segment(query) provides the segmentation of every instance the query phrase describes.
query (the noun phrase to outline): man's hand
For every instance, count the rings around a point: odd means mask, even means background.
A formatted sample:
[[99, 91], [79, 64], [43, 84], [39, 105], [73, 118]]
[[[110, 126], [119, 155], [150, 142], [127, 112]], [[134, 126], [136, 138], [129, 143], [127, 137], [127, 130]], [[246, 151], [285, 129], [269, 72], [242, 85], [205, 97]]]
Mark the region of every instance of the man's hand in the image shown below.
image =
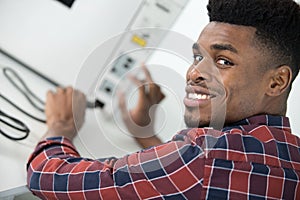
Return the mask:
[[156, 108], [155, 110], [155, 105], [159, 103], [163, 100], [165, 96], [162, 92], [159, 86], [153, 82], [151, 75], [147, 69], [143, 64], [142, 68], [144, 72], [146, 79], [145, 81], [138, 80], [136, 77], [131, 76], [129, 77], [138, 87], [139, 95], [137, 104], [135, 108], [129, 111], [128, 110], [125, 102], [125, 98], [123, 94], [119, 94], [119, 105], [122, 115], [123, 120], [128, 130], [135, 138], [142, 147], [154, 146], [162, 143], [159, 138], [154, 135], [154, 119]]
[[57, 88], [56, 92], [49, 91], [47, 94], [46, 106], [45, 111], [47, 119], [47, 123], [48, 129], [47, 133], [44, 135], [44, 138], [49, 137], [62, 136], [66, 137], [71, 140], [75, 137], [78, 130], [82, 127], [84, 120], [86, 105], [86, 99], [84, 94], [70, 87], [64, 88], [66, 89], [61, 88]]

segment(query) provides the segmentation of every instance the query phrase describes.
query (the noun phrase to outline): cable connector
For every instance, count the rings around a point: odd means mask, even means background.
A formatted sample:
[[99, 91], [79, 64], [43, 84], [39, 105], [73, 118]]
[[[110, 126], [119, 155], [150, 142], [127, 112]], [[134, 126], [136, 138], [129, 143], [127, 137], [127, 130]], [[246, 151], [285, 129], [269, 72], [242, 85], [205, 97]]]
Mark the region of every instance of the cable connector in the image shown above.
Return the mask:
[[86, 103], [87, 108], [91, 108], [91, 109], [95, 108], [99, 108], [98, 107], [102, 109], [105, 105], [104, 103], [97, 99], [93, 102], [94, 101], [87, 101], [87, 105]]

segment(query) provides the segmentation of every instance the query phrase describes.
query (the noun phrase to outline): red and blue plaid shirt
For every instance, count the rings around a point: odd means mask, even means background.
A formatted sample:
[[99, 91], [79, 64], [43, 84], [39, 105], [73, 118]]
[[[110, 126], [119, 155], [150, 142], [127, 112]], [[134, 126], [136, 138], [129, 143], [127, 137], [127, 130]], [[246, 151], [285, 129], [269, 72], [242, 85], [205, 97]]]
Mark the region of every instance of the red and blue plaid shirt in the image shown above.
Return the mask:
[[300, 139], [291, 133], [288, 118], [277, 116], [267, 116], [263, 115], [249, 118], [218, 131], [211, 129], [199, 128], [183, 130], [174, 136], [173, 140], [167, 143], [125, 156], [119, 159], [111, 158], [104, 161], [82, 158], [70, 141], [63, 137], [49, 138], [38, 144], [28, 163], [28, 186], [33, 193], [44, 199], [175, 199], [300, 199]]

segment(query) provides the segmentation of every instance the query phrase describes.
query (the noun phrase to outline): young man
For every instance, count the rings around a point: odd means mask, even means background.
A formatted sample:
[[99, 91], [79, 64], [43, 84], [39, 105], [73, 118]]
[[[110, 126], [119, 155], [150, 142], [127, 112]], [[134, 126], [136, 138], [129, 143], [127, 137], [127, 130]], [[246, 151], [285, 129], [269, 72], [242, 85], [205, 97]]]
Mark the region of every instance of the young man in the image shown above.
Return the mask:
[[[195, 59], [186, 76], [185, 121], [189, 129], [183, 130], [174, 136], [172, 141], [117, 159], [111, 159], [104, 162], [81, 158], [72, 144], [72, 140], [76, 134], [75, 121], [78, 129], [82, 126], [84, 116], [85, 98], [81, 93], [71, 88], [59, 89], [54, 93], [49, 91], [46, 108], [48, 131], [37, 146], [28, 163], [28, 187], [39, 197], [47, 199], [162, 199], [300, 199], [300, 139], [291, 133], [289, 121], [285, 116], [287, 99], [293, 82], [299, 71], [300, 61], [300, 6], [291, 0], [210, 0], [208, 6], [210, 22], [201, 33], [198, 40], [192, 47]], [[120, 104], [125, 122], [129, 130], [143, 146], [161, 143], [154, 135], [148, 138], [138, 138], [143, 129], [148, 135], [152, 130], [148, 112], [149, 107], [164, 98], [158, 86], [151, 82], [151, 77], [145, 69], [150, 91], [147, 95], [144, 88], [140, 87], [140, 100], [136, 108], [127, 115], [124, 102], [121, 98]], [[147, 126], [146, 129], [133, 125], [131, 121], [141, 126]], [[201, 128], [209, 126], [214, 128]], [[139, 84], [139, 80], [133, 79]]]

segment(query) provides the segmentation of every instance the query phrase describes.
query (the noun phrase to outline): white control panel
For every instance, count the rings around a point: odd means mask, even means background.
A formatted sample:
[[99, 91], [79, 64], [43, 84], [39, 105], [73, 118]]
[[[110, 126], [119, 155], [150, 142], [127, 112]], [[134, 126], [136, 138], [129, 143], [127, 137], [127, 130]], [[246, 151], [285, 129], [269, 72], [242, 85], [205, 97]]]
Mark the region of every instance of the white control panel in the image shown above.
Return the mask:
[[107, 59], [96, 81], [89, 90], [89, 92], [94, 94], [97, 99], [104, 103], [104, 111], [108, 114], [112, 113], [114, 105], [111, 105], [112, 101], [112, 96], [115, 95], [116, 89], [118, 84], [121, 85], [125, 91], [127, 86], [124, 79], [129, 72], [134, 73], [134, 68], [140, 65], [147, 60], [152, 53], [158, 48], [160, 43], [168, 32], [168, 30], [172, 25], [180, 14], [189, 0], [146, 0], [140, 10], [135, 17], [130, 27], [130, 31], [121, 34], [109, 40], [113, 43], [117, 43], [111, 55]]

